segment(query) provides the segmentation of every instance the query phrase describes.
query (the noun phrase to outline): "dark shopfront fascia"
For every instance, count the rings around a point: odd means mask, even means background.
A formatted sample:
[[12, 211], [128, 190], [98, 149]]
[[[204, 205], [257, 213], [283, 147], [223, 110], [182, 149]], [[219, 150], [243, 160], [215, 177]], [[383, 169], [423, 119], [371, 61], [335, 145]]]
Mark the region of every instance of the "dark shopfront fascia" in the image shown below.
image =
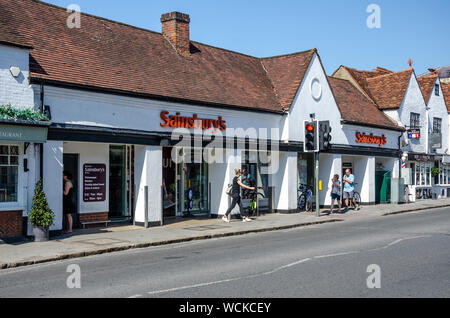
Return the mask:
[[[168, 160], [172, 148], [178, 144], [181, 140], [171, 140], [171, 134], [167, 133], [108, 128], [65, 124], [53, 124], [49, 129], [49, 140], [69, 142], [106, 143], [113, 145], [123, 144], [128, 145], [140, 145], [161, 146], [163, 152], [163, 188], [166, 188], [167, 192], [163, 189], [163, 193], [167, 194], [164, 199], [164, 217], [182, 216], [179, 212], [186, 212], [186, 192], [181, 190], [183, 184], [186, 190], [191, 186], [196, 188], [202, 195], [193, 202], [192, 214], [205, 215], [210, 214], [210, 197], [208, 164], [192, 165], [187, 169], [182, 165], [174, 165]], [[270, 142], [263, 143], [258, 140], [242, 139], [234, 137], [234, 149], [254, 150], [254, 145], [264, 144], [264, 148], [256, 150], [270, 150], [272, 146]], [[302, 143], [292, 142], [283, 144], [277, 143], [279, 151], [299, 152], [303, 149]], [[242, 167], [258, 171], [261, 165], [253, 163], [251, 157], [243, 156]], [[256, 184], [260, 187], [268, 187], [268, 176], [256, 173]], [[202, 141], [202, 148], [206, 147], [212, 141]], [[182, 176], [183, 172], [186, 177], [176, 181], [177, 176]], [[190, 137], [194, 146], [196, 141], [192, 134]], [[267, 205], [264, 201], [260, 203], [261, 208]], [[222, 147], [226, 148], [229, 142], [225, 141]], [[164, 173], [164, 168], [168, 168], [171, 172]], [[264, 190], [266, 196], [270, 191]]]
[[[27, 217], [23, 217], [25, 207], [29, 196], [33, 194], [30, 190], [26, 191], [28, 182], [28, 171], [34, 167], [28, 167], [28, 158], [26, 157], [32, 144], [41, 144], [46, 142], [49, 123], [45, 122], [11, 121], [9, 120], [0, 120], [0, 238], [5, 238], [25, 236], [27, 231]], [[35, 175], [39, 175], [38, 171]]]

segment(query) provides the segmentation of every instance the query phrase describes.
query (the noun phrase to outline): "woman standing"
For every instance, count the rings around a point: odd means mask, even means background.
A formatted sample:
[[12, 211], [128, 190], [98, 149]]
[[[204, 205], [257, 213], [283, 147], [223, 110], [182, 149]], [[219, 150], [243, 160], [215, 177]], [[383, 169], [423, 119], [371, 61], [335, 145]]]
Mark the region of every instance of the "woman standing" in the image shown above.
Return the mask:
[[339, 180], [339, 175], [336, 174], [332, 180], [331, 202], [330, 214], [333, 213], [335, 199], [337, 201], [339, 212], [341, 211], [341, 184]]
[[233, 178], [231, 195], [232, 197], [232, 203], [231, 205], [222, 219], [223, 221], [228, 223], [230, 222], [229, 217], [229, 216], [231, 212], [235, 207], [238, 203], [240, 212], [243, 217], [243, 222], [250, 222], [251, 220], [248, 216], [244, 214], [244, 211], [242, 205], [242, 200], [240, 194], [240, 187], [251, 190], [255, 190], [255, 188], [254, 187], [250, 187], [243, 184], [240, 179], [241, 175], [242, 174], [240, 169], [235, 169], [235, 177]]
[[72, 233], [73, 222], [72, 213], [75, 213], [75, 208], [73, 202], [73, 185], [71, 181], [72, 180], [72, 176], [69, 172], [65, 171], [63, 174], [63, 213], [66, 217], [68, 226], [68, 230], [64, 231], [65, 234], [69, 234]]

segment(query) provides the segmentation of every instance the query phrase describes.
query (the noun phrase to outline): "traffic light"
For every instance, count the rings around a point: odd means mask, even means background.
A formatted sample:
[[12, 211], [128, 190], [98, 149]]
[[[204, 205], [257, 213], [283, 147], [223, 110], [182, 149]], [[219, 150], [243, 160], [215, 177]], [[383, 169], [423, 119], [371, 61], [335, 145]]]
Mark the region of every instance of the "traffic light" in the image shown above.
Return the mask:
[[304, 124], [304, 151], [307, 152], [317, 152], [319, 151], [318, 146], [318, 122], [316, 121], [305, 121]]
[[330, 149], [332, 137], [331, 134], [332, 129], [329, 121], [320, 121], [319, 124], [319, 150], [322, 151], [326, 151]]

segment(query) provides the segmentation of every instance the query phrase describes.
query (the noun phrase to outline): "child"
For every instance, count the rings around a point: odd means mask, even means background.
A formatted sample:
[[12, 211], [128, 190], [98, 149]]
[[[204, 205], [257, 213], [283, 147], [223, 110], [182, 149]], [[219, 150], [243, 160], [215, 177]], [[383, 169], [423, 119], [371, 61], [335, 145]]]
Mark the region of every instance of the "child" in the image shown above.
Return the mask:
[[340, 212], [341, 208], [341, 183], [339, 180], [339, 175], [336, 174], [332, 180], [331, 202], [331, 204], [330, 214], [333, 213], [334, 205], [334, 201], [337, 200], [338, 206], [338, 212]]

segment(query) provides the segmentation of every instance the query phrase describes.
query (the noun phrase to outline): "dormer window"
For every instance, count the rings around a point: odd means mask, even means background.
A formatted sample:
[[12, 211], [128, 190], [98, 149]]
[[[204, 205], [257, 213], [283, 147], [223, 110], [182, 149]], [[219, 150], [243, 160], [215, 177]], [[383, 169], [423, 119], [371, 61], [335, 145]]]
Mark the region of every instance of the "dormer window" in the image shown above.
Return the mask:
[[441, 95], [440, 94], [439, 84], [435, 84], [435, 95], [437, 96]]

